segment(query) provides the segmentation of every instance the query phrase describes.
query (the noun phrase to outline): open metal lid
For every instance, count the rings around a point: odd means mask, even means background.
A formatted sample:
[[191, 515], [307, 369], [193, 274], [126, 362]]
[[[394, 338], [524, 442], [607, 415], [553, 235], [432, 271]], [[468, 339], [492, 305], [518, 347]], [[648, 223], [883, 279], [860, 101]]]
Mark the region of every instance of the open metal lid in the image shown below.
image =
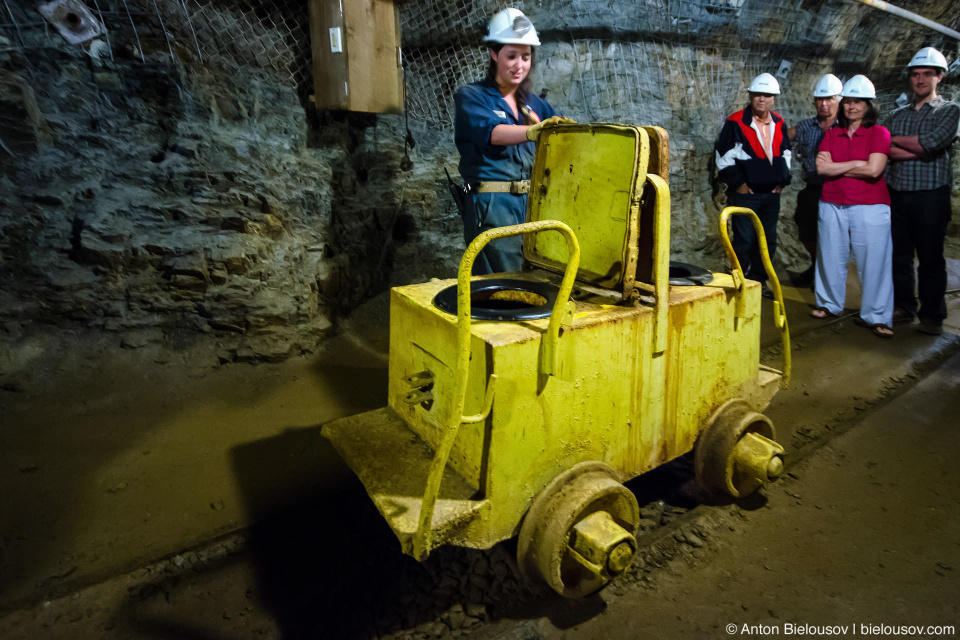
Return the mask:
[[[528, 221], [559, 220], [571, 227], [580, 243], [581, 256], [577, 280], [597, 286], [627, 292], [633, 288], [636, 276], [641, 197], [650, 159], [650, 139], [645, 128], [610, 124], [569, 124], [544, 128], [539, 136], [528, 198]], [[524, 236], [524, 257], [531, 264], [551, 271], [562, 272], [568, 259], [566, 242], [559, 233], [542, 233]]]

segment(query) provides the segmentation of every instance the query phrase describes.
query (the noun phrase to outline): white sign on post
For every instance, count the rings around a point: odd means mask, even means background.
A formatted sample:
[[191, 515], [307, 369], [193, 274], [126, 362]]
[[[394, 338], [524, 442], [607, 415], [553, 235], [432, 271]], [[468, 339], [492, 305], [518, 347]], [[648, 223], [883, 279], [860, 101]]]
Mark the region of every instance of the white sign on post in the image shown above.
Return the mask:
[[331, 52], [336, 53], [342, 53], [342, 32], [340, 27], [329, 28]]

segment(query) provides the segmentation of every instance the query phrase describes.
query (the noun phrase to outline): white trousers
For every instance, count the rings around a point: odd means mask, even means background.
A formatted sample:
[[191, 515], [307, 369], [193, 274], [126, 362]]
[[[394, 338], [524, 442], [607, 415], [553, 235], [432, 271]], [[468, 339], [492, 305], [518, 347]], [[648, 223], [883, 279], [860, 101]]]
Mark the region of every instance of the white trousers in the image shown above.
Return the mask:
[[860, 316], [866, 323], [892, 326], [893, 300], [891, 220], [889, 205], [841, 205], [820, 201], [819, 206], [817, 257], [815, 280], [816, 305], [838, 316], [844, 308], [849, 255], [852, 247], [862, 291]]

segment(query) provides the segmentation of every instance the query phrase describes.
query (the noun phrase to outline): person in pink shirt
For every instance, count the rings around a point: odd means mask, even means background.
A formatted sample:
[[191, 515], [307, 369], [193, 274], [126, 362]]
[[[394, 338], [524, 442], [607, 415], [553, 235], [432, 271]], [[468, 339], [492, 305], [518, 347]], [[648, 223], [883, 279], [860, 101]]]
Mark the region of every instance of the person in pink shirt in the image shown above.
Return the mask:
[[878, 337], [892, 338], [893, 297], [890, 198], [883, 173], [890, 152], [891, 136], [887, 129], [876, 124], [880, 114], [872, 101], [876, 98], [875, 87], [866, 76], [856, 75], [844, 84], [838, 121], [840, 125], [827, 132], [818, 150], [817, 171], [825, 180], [819, 207], [817, 260], [815, 278], [816, 307], [811, 313], [812, 317], [823, 318], [839, 315], [844, 308], [848, 259], [852, 248], [862, 291], [862, 300], [858, 323], [870, 327]]

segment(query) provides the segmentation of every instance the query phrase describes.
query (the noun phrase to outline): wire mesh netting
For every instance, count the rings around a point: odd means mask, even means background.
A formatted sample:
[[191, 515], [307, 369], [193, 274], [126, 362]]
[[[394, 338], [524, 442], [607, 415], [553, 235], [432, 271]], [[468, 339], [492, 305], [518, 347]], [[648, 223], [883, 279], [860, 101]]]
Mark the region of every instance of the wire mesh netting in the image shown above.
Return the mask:
[[[945, 36], [851, 0], [561, 0], [530, 2], [499, 0], [424, 0], [399, 4], [408, 115], [443, 128], [453, 124], [453, 96], [459, 86], [482, 77], [488, 56], [481, 41], [487, 18], [500, 8], [515, 7], [529, 13], [545, 42], [540, 54], [547, 72], [553, 63], [554, 90], [567, 108], [593, 121], [658, 123], [689, 101], [709, 110], [701, 116], [716, 124], [743, 103], [750, 78], [763, 71], [776, 73], [784, 87], [776, 108], [790, 120], [808, 115], [812, 85], [818, 75], [832, 70], [843, 78], [858, 72], [874, 73], [881, 107], [891, 109], [903, 90], [902, 68], [919, 46], [942, 46], [952, 59], [957, 44]], [[122, 49], [144, 59], [146, 55], [167, 56], [187, 66], [265, 69], [306, 96], [312, 89], [309, 0], [86, 0], [89, 7], [102, 22], [110, 54]], [[0, 51], [36, 45], [57, 35], [33, 5], [3, 0], [5, 18], [0, 23]], [[960, 13], [941, 0], [901, 0], [899, 5], [955, 29], [960, 27]]]
[[158, 23], [165, 18], [164, 26], [170, 46], [176, 48], [175, 52], [190, 55], [185, 49], [196, 48], [198, 61], [236, 67], [251, 66], [271, 70], [283, 82], [299, 85], [311, 82], [309, 17], [306, 3], [302, 0], [251, 0], [235, 2], [220, 2], [208, 0], [127, 0], [138, 5], [148, 13], [151, 7]]
[[[146, 60], [148, 56], [161, 59], [166, 56], [189, 67], [199, 65], [240, 69], [250, 66], [271, 71], [279, 81], [299, 87], [308, 86], [312, 81], [310, 55], [309, 8], [306, 0], [87, 0], [86, 4], [105, 29], [101, 37], [109, 46], [109, 54], [128, 53], [135, 59]], [[36, 6], [10, 0], [3, 0], [6, 20], [0, 19], [0, 50], [51, 46], [60, 39], [54, 28], [42, 18]], [[83, 47], [90, 52], [90, 42]]]
[[440, 126], [450, 126], [453, 121], [453, 97], [459, 86], [481, 78], [488, 60], [486, 50], [480, 45], [489, 15], [502, 8], [511, 7], [524, 10], [524, 2], [492, 2], [488, 0], [468, 0], [464, 2], [452, 2], [448, 0], [428, 0], [424, 2], [403, 4], [400, 8], [400, 16], [407, 105], [411, 117], [431, 120]]

